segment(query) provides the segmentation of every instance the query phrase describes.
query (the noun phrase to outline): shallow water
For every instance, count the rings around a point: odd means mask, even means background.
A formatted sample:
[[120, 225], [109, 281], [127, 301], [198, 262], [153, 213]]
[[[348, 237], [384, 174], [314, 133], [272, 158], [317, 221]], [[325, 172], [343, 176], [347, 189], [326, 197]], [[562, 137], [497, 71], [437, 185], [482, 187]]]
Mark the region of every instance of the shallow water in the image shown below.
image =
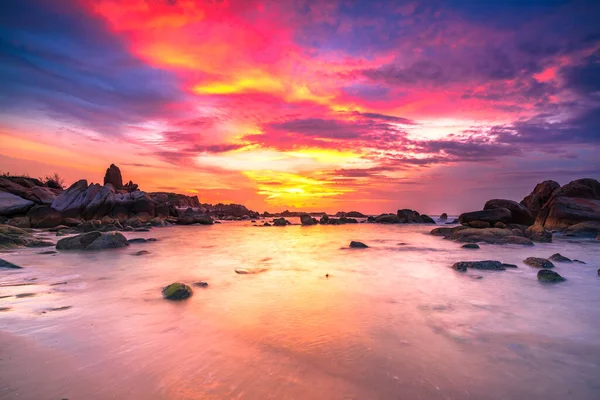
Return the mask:
[[[537, 399], [600, 399], [600, 276], [600, 243], [592, 241], [572, 243], [560, 239], [533, 247], [481, 245], [481, 250], [462, 250], [458, 244], [428, 235], [431, 226], [362, 224], [338, 226], [253, 227], [249, 221], [208, 226], [168, 227], [145, 233], [127, 233], [128, 237], [157, 237], [158, 242], [132, 245], [125, 249], [40, 255], [40, 249], [26, 249], [0, 255], [25, 269], [0, 271], [0, 298], [0, 325], [0, 398], [5, 399]], [[553, 286], [536, 281], [537, 270], [521, 263], [528, 256], [547, 257], [557, 252], [588, 264], [557, 264], [556, 270], [568, 280]], [[517, 270], [458, 273], [448, 267], [456, 261], [492, 259], [519, 265]], [[178, 280], [190, 284], [203, 279], [209, 283], [209, 288], [194, 287], [194, 296], [180, 303], [161, 299], [161, 287]], [[264, 273], [243, 275], [235, 274], [234, 268], [267, 268]], [[364, 241], [370, 249], [347, 249], [350, 240]], [[139, 256], [131, 255], [142, 248], [151, 254]]]

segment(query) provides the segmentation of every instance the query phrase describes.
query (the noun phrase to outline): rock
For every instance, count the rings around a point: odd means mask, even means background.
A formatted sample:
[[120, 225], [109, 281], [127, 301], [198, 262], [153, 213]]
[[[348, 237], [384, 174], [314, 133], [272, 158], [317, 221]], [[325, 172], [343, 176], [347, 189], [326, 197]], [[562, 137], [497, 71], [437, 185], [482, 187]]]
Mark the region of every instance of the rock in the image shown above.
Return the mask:
[[435, 222], [432, 218], [425, 214], [421, 214], [422, 222], [425, 223], [431, 224], [435, 224]]
[[20, 269], [22, 268], [22, 267], [15, 264], [9, 262], [0, 258], [0, 268]]
[[445, 237], [458, 242], [468, 243], [481, 242], [492, 244], [504, 244], [508, 243], [507, 237], [514, 236], [514, 232], [508, 229], [488, 228], [482, 229], [468, 228], [460, 227], [464, 229], [451, 228], [452, 232], [450, 235]]
[[51, 250], [47, 251], [43, 251], [36, 253], [42, 255], [46, 255], [57, 254], [57, 251]]
[[346, 214], [345, 216], [349, 218], [366, 218], [367, 216], [357, 211], [351, 211], [347, 213]]
[[7, 216], [18, 214], [26, 213], [35, 203], [34, 202], [20, 197], [11, 193], [0, 191], [0, 215]]
[[193, 293], [192, 289], [189, 286], [182, 283], [177, 282], [169, 285], [163, 288], [162, 293], [163, 298], [170, 300], [183, 300], [189, 298]]
[[64, 218], [62, 222], [62, 224], [63, 224], [69, 227], [75, 227], [82, 223], [81, 219], [77, 218]]
[[453, 264], [452, 268], [458, 271], [464, 272], [468, 269], [487, 270], [494, 270], [499, 271], [507, 269], [507, 264], [504, 264], [498, 261], [486, 260], [484, 261], [464, 261]]
[[60, 212], [63, 217], [70, 218], [80, 218], [85, 207], [99, 191], [100, 187], [99, 185], [90, 185], [89, 188], [86, 180], [80, 180], [59, 194], [53, 202], [51, 206], [54, 209]]
[[480, 229], [491, 228], [491, 224], [489, 222], [485, 221], [481, 221], [477, 220], [478, 221], [474, 221], [467, 223], [469, 227]]
[[15, 217], [11, 218], [8, 222], [9, 225], [24, 229], [32, 228], [31, 227], [31, 225], [29, 217], [24, 216], [26, 217]]
[[495, 228], [504, 229], [508, 228], [507, 227], [507, 225], [505, 223], [501, 222], [496, 222], [494, 225]]
[[27, 214], [27, 216], [30, 220], [31, 227], [36, 228], [52, 228], [58, 226], [62, 223], [62, 217], [60, 213], [56, 210], [49, 206], [39, 205], [31, 208]]
[[565, 281], [565, 278], [564, 278], [560, 275], [554, 271], [549, 270], [545, 269], [543, 269], [537, 272], [537, 279], [542, 282], [560, 282]]
[[446, 213], [442, 213], [439, 218], [440, 221], [446, 221], [448, 219], [448, 215]]
[[194, 282], [193, 284], [194, 286], [203, 287], [208, 287], [208, 283], [204, 281], [197, 281], [199, 282]]
[[56, 191], [48, 187], [34, 186], [31, 190], [32, 195], [36, 198], [37, 202], [46, 205], [51, 205], [54, 200], [57, 196]]
[[263, 225], [263, 226], [268, 227], [273, 226], [267, 222], [266, 221]]
[[179, 217], [177, 219], [176, 223], [182, 225], [198, 224], [205, 225], [209, 225], [213, 224], [213, 219], [209, 216], [195, 211], [191, 208], [187, 208], [183, 214]]
[[107, 170], [104, 179], [104, 186], [108, 183], [112, 185], [115, 188], [120, 190], [123, 186], [123, 181], [120, 169], [116, 165], [112, 164]]
[[525, 236], [535, 242], [548, 243], [552, 243], [552, 232], [546, 229], [542, 226], [538, 224], [535, 224], [527, 228], [525, 232]]
[[[554, 198], [549, 206], [545, 207], [546, 210], [542, 210], [540, 214], [540, 221], [544, 220], [543, 226], [547, 229], [563, 230], [577, 224], [584, 222], [600, 222], [600, 200], [583, 198], [573, 198], [562, 196]], [[543, 214], [547, 209], [547, 217], [543, 219]]]
[[495, 208], [486, 210], [464, 213], [459, 216], [459, 223], [470, 223], [474, 221], [484, 221], [493, 224], [497, 222], [501, 222], [508, 223], [512, 221], [512, 215], [511, 211], [505, 208]]
[[305, 214], [300, 216], [301, 224], [304, 226], [316, 225], [318, 223], [316, 219], [307, 214]]
[[564, 235], [569, 236], [578, 237], [582, 237], [597, 238], [600, 233], [600, 221], [585, 221], [570, 226], [563, 231]]
[[349, 247], [352, 248], [367, 248], [370, 247], [361, 242], [357, 241], [351, 241]]
[[83, 250], [95, 240], [103, 234], [97, 231], [86, 233], [83, 234], [61, 239], [57, 242], [56, 249], [59, 250]]
[[534, 244], [530, 239], [520, 236], [506, 236], [504, 239], [507, 244], [514, 244], [530, 246], [534, 246]]
[[329, 216], [328, 215], [324, 215], [320, 218], [319, 223], [322, 224], [328, 224], [329, 220]]
[[538, 184], [536, 186], [530, 195], [526, 196], [520, 203], [527, 208], [530, 212], [535, 221], [542, 207], [551, 197], [554, 192], [555, 191], [560, 188], [560, 185], [554, 181], [549, 180]]
[[70, 229], [70, 227], [65, 225], [58, 225], [58, 226], [48, 229], [49, 232], [57, 232], [61, 230], [65, 230]]
[[89, 220], [91, 221], [86, 221], [78, 225], [77, 228], [80, 232], [87, 232], [98, 231], [102, 229], [102, 224], [100, 220]]
[[32, 248], [49, 247], [54, 246], [54, 243], [48, 241], [38, 240], [30, 240], [32, 241], [28, 241], [25, 245], [25, 247]]
[[134, 253], [133, 254], [133, 255], [138, 256], [149, 254], [150, 252], [145, 250], [141, 250]]
[[287, 220], [284, 218], [273, 219], [273, 225], [276, 226], [282, 226], [291, 225], [291, 223]]
[[549, 257], [549, 261], [550, 260], [557, 262], [563, 262], [570, 263], [574, 261], [570, 259], [561, 255], [560, 253], [556, 253]]
[[27, 245], [27, 243], [34, 240], [38, 240], [29, 233], [24, 230], [20, 228], [8, 225], [0, 225], [0, 249], [10, 249], [22, 247]]
[[85, 247], [85, 250], [96, 250], [109, 249], [120, 248], [125, 247], [129, 245], [128, 240], [121, 233], [117, 232], [113, 232], [109, 233], [105, 233], [96, 239], [90, 244]]
[[142, 238], [132, 238], [134, 239], [129, 239], [128, 242], [129, 244], [144, 243], [148, 242], [148, 239]]
[[249, 269], [243, 268], [238, 268], [234, 271], [238, 274], [257, 274], [268, 271], [268, 269], [266, 268], [253, 268]]
[[474, 243], [469, 243], [462, 245], [461, 248], [470, 249], [480, 249], [480, 246], [478, 244]]
[[438, 236], [443, 236], [447, 238], [450, 238], [456, 231], [460, 230], [469, 229], [469, 228], [464, 226], [460, 226], [458, 227], [442, 227], [436, 228], [431, 231], [430, 232], [431, 235]]
[[242, 268], [237, 268], [239, 269], [235, 269], [235, 272], [238, 274], [247, 274], [250, 272], [246, 269]]
[[524, 260], [524, 263], [530, 266], [538, 268], [554, 268], [554, 264], [550, 261], [546, 259], [542, 258], [534, 257], [529, 257]]
[[484, 206], [484, 210], [499, 209], [508, 209], [511, 213], [512, 217], [510, 221], [500, 221], [503, 222], [510, 222], [525, 225], [532, 225], [534, 222], [534, 218], [530, 211], [526, 207], [521, 204], [511, 200], [499, 199], [493, 199], [486, 202]]
[[398, 223], [401, 221], [400, 220], [396, 214], [382, 214], [374, 218], [374, 222], [379, 223]]

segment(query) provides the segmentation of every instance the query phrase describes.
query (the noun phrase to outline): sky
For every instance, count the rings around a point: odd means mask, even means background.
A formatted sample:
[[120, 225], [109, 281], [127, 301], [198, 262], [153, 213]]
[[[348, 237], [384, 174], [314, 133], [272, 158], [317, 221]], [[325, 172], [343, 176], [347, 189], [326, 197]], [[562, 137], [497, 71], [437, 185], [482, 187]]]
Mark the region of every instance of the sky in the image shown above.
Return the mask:
[[133, 180], [145, 191], [171, 191], [198, 196], [202, 203], [240, 203], [260, 212], [281, 210], [391, 212], [404, 207], [428, 213], [458, 213], [481, 208], [488, 198], [523, 199], [537, 183], [550, 178], [562, 184], [581, 177], [600, 178], [600, 1], [521, 0], [489, 1], [277, 0], [7, 0], [0, 3], [0, 172], [38, 176], [58, 172], [68, 184], [82, 178], [100, 183], [109, 164], [119, 165], [126, 181]]

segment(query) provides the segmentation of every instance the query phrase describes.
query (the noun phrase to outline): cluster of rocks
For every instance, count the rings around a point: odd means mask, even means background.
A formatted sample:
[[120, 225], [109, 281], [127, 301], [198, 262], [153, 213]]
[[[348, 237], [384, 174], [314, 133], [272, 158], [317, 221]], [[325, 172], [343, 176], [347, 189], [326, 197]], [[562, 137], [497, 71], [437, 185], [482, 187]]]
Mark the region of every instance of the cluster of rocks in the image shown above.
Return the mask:
[[213, 224], [213, 218], [234, 219], [247, 219], [260, 215], [243, 206], [235, 204], [225, 205], [200, 204], [197, 197], [165, 192], [145, 192], [138, 189], [138, 185], [130, 182], [124, 185], [120, 169], [113, 164], [107, 169], [104, 179], [104, 185], [89, 183], [85, 180], [80, 180], [64, 191], [54, 180], [43, 183], [37, 179], [4, 177], [0, 178], [0, 223], [22, 228], [52, 228], [63, 225], [67, 227], [76, 227], [83, 224], [80, 231], [87, 231], [87, 225], [92, 225], [94, 230], [120, 230], [126, 227], [157, 226], [172, 224], [188, 225], [193, 224]]
[[482, 242], [498, 244], [510, 243], [530, 245], [534, 242], [551, 242], [553, 231], [558, 231], [570, 236], [587, 237], [600, 237], [600, 183], [593, 179], [579, 179], [561, 187], [556, 181], [545, 181], [538, 184], [531, 193], [520, 202], [503, 199], [493, 199], [485, 203], [483, 210], [460, 214], [458, 221], [462, 226], [451, 228], [436, 228], [430, 233], [461, 242]]
[[425, 214], [421, 214], [416, 211], [408, 209], [401, 209], [395, 214], [390, 213], [386, 214], [381, 214], [377, 216], [370, 216], [367, 218], [367, 222], [389, 224], [401, 224], [416, 223], [435, 224], [435, 222], [432, 218]]

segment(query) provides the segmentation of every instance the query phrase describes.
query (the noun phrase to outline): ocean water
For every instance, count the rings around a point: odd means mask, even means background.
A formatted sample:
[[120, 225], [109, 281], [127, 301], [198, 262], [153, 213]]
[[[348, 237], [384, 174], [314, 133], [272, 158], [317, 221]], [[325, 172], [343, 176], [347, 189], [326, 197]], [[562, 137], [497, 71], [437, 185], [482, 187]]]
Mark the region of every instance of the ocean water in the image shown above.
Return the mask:
[[[219, 225], [158, 228], [146, 233], [127, 233], [127, 237], [155, 237], [157, 242], [132, 245], [124, 249], [89, 252], [61, 252], [55, 255], [37, 254], [44, 249], [25, 249], [0, 254], [1, 258], [25, 267], [21, 270], [0, 270], [0, 399], [594, 399], [600, 399], [600, 242], [589, 240], [571, 242], [564, 237], [535, 247], [484, 245], [478, 250], [461, 249], [459, 244], [428, 235], [432, 226], [362, 224], [338, 226], [255, 227], [249, 222], [225, 222]], [[547, 257], [557, 252], [588, 264], [556, 264], [555, 270], [568, 280], [559, 284], [541, 284], [536, 279], [537, 270], [522, 263], [529, 256]], [[161, 298], [161, 287], [178, 280], [189, 284], [202, 280], [209, 282], [208, 288], [194, 287], [194, 295], [188, 300], [172, 303]], [[456, 261], [493, 259], [518, 265], [516, 270], [456, 272], [449, 267]], [[266, 269], [258, 274], [236, 275], [235, 268]], [[348, 249], [350, 240], [359, 240], [371, 246], [367, 249]], [[148, 250], [148, 255], [132, 256], [137, 250]]]

